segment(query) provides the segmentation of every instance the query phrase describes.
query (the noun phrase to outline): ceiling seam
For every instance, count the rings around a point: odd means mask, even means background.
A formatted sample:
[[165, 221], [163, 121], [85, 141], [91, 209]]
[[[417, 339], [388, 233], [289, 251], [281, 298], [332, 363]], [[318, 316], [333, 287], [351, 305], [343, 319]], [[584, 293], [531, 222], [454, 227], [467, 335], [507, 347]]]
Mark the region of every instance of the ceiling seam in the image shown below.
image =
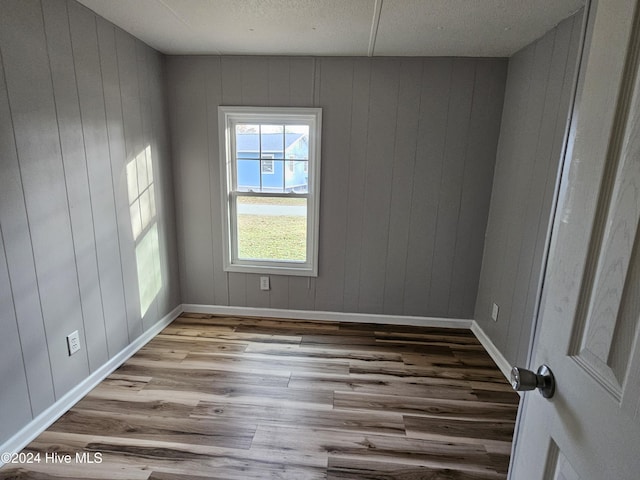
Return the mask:
[[369, 41], [368, 52], [368, 56], [371, 57], [374, 55], [375, 44], [376, 42], [381, 12], [383, 0], [375, 0], [374, 11], [371, 28]]

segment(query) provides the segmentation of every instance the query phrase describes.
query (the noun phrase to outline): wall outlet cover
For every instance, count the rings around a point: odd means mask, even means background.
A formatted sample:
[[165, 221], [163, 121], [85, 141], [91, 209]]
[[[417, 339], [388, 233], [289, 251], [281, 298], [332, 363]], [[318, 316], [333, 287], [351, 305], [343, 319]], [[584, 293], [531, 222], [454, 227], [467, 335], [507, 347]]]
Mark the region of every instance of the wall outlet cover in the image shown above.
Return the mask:
[[69, 356], [73, 355], [81, 349], [80, 343], [79, 332], [76, 330], [67, 336], [67, 344]]
[[494, 320], [492, 321], [497, 321], [499, 312], [499, 306], [495, 303], [493, 303], [491, 318]]
[[260, 289], [263, 290], [268, 290], [270, 289], [270, 285], [269, 278], [268, 276], [262, 276], [264, 277], [260, 277]]

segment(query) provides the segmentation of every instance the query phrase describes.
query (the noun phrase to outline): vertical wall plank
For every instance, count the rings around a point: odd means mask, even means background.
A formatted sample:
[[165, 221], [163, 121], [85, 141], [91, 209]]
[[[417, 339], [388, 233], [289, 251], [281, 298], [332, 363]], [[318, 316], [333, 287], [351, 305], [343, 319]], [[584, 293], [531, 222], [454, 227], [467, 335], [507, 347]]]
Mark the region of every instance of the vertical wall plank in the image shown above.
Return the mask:
[[447, 316], [458, 223], [460, 208], [460, 199], [462, 192], [465, 152], [468, 139], [469, 125], [475, 75], [475, 59], [454, 59], [452, 68], [451, 93], [447, 117], [447, 125], [441, 182], [441, 195], [438, 205], [436, 225], [433, 268], [431, 274], [429, 297], [430, 310], [434, 316]]
[[397, 99], [398, 107], [393, 158], [393, 170], [391, 178], [391, 198], [389, 222], [389, 236], [386, 255], [384, 298], [383, 312], [389, 314], [403, 314], [405, 276], [409, 231], [410, 226], [411, 198], [414, 186], [414, 176], [420, 108], [421, 85], [423, 61], [419, 59], [402, 59], [400, 67], [400, 85]]
[[0, 37], [8, 93], [20, 166], [41, 302], [56, 398], [62, 396], [88, 374], [89, 367], [86, 348], [69, 357], [65, 336], [78, 329], [81, 338], [85, 338], [81, 310], [69, 213], [51, 78], [40, 2], [33, 1], [3, 2], [3, 14], [16, 21], [2, 22]]
[[218, 107], [222, 102], [222, 86], [221, 82], [222, 74], [220, 57], [208, 60], [205, 67], [206, 83], [206, 93], [207, 115], [208, 119], [207, 128], [209, 140], [208, 145], [208, 152], [210, 183], [211, 187], [210, 192], [213, 266], [214, 278], [214, 299], [216, 305], [228, 305], [229, 297], [227, 277], [224, 271], [222, 221], [222, 215], [221, 204], [222, 200], [221, 187], [218, 124]]
[[361, 248], [363, 220], [365, 211], [365, 181], [368, 133], [370, 84], [371, 72], [371, 60], [360, 58], [353, 61], [353, 78], [351, 104], [351, 121], [345, 127], [349, 132], [350, 139], [349, 152], [349, 161], [346, 166], [349, 180], [347, 188], [347, 221], [345, 244], [344, 290], [343, 295], [344, 309], [348, 312], [357, 312], [359, 301], [361, 259], [360, 252]]
[[451, 87], [452, 59], [425, 59], [423, 69], [416, 160], [414, 170], [414, 186], [412, 193], [409, 236], [406, 265], [406, 277], [404, 287], [404, 313], [411, 315], [431, 314], [429, 299], [431, 274], [434, 258], [439, 253], [434, 250], [438, 206], [441, 192], [440, 178], [442, 174], [448, 110]]
[[[5, 80], [4, 56], [8, 53], [3, 43], [3, 32], [8, 32], [3, 19], [12, 18], [7, 14], [0, 15], [0, 42], [2, 58], [0, 64], [0, 126], [0, 172], [0, 224], [2, 228], [7, 267], [13, 291], [13, 301], [18, 329], [20, 333], [20, 344], [23, 354], [29, 391], [31, 396], [31, 406], [34, 416], [39, 414], [54, 401], [53, 381], [35, 268], [33, 250], [30, 235], [20, 168], [18, 161], [12, 121]], [[17, 412], [21, 412], [20, 407], [15, 407]], [[7, 428], [6, 436], [12, 432]], [[7, 410], [13, 413], [13, 407]]]
[[395, 59], [373, 59], [369, 109], [369, 131], [367, 147], [367, 162], [365, 180], [365, 202], [366, 208], [362, 236], [359, 308], [361, 312], [381, 313], [383, 305], [385, 272], [391, 195], [391, 185], [389, 181], [392, 175], [393, 148], [395, 141], [397, 110], [397, 100], [399, 85], [399, 61]]
[[0, 231], [0, 328], [2, 328], [2, 335], [0, 335], [0, 363], [2, 370], [2, 381], [4, 386], [0, 390], [0, 437], [0, 444], [7, 440], [13, 432], [17, 431], [32, 418], [31, 407], [24, 363], [20, 346], [20, 338], [17, 325], [12, 294], [4, 248], [4, 243], [1, 228]]
[[[125, 146], [125, 168], [142, 150], [140, 106], [135, 49], [135, 39], [122, 31], [116, 28], [116, 54], [120, 88], [121, 101]], [[129, 338], [135, 340], [143, 331], [142, 317], [140, 309], [140, 297], [138, 285], [138, 277], [136, 268], [135, 283], [125, 292], [125, 296], [128, 312], [130, 307], [131, 316], [127, 314]], [[135, 252], [135, 242], [133, 246]]]
[[[145, 150], [149, 147], [155, 147], [152, 137], [152, 116], [150, 91], [148, 68], [148, 63], [146, 51], [147, 47], [139, 40], [135, 39], [135, 51], [137, 70], [138, 90], [141, 121], [141, 133], [142, 149]], [[158, 316], [158, 309], [159, 297], [162, 293], [162, 287], [158, 292], [142, 316], [143, 331], [150, 327]], [[158, 152], [153, 148], [150, 149], [154, 188], [154, 200], [158, 207], [158, 199], [159, 195], [155, 173], [159, 169], [158, 158]], [[157, 255], [152, 255], [152, 261], [154, 265], [154, 270], [160, 271], [160, 259]], [[158, 215], [156, 213], [155, 224], [159, 231], [161, 227]]]
[[320, 86], [320, 103], [323, 108], [323, 145], [321, 165], [321, 180], [319, 248], [319, 275], [316, 281], [315, 310], [342, 311], [344, 307], [344, 273], [347, 220], [347, 211], [343, 206], [347, 204], [348, 186], [349, 182], [347, 166], [349, 162], [348, 156], [350, 141], [349, 131], [344, 126], [350, 124], [351, 112], [351, 97], [353, 82], [353, 60], [347, 58], [319, 59], [322, 64]]

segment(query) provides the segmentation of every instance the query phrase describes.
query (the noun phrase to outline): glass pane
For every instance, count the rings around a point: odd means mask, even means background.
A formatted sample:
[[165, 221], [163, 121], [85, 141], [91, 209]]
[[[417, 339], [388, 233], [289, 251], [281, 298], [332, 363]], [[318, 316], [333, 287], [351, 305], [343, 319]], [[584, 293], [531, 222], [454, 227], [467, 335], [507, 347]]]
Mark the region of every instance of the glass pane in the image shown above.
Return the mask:
[[285, 143], [286, 147], [285, 152], [285, 158], [290, 159], [302, 159], [307, 160], [309, 157], [309, 125], [286, 125], [285, 134], [286, 139]]
[[301, 262], [306, 262], [307, 218], [307, 198], [291, 198], [237, 197], [237, 228], [238, 258], [245, 259], [269, 260]]
[[237, 160], [237, 167], [236, 177], [237, 181], [237, 190], [242, 191], [260, 191], [261, 182], [260, 165], [260, 161], [256, 159], [257, 160]]
[[262, 192], [279, 193], [284, 193], [285, 181], [285, 171], [284, 162], [281, 160], [263, 160], [261, 161], [262, 167], [261, 171], [262, 175]]
[[288, 160], [286, 161], [285, 176], [285, 192], [308, 193], [308, 161]]
[[261, 126], [261, 148], [262, 158], [274, 158], [281, 159], [283, 158], [284, 144], [284, 125], [269, 125], [265, 124]]
[[241, 124], [236, 126], [236, 158], [252, 158], [259, 159], [260, 142], [260, 138], [259, 134], [260, 126], [251, 124]]

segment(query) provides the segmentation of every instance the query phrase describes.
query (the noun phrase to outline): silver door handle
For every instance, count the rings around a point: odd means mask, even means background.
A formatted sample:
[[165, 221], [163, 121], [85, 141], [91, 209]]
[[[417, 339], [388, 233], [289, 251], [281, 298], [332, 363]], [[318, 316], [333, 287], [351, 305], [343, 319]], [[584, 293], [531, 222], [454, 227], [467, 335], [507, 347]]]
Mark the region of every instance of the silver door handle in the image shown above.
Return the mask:
[[511, 371], [511, 385], [514, 390], [519, 391], [529, 391], [537, 388], [545, 398], [551, 398], [555, 392], [555, 379], [552, 372], [547, 365], [541, 365], [535, 373], [533, 371], [518, 367], [513, 367]]

